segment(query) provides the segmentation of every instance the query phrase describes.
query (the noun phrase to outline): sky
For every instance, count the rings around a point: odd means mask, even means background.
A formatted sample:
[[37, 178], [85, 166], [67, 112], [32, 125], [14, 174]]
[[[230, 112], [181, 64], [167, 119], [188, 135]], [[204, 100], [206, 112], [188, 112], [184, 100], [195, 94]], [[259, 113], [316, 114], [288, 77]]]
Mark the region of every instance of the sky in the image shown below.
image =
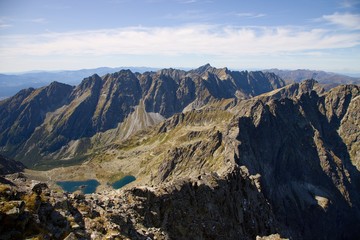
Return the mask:
[[131, 66], [136, 67], [142, 66], [164, 68], [174, 67], [183, 68], [194, 68], [209, 63], [216, 67], [228, 67], [232, 69], [304, 69], [321, 70], [344, 73], [360, 73], [360, 0], [303, 0], [299, 1], [283, 0], [120, 0], [0, 0], [0, 72], [4, 73], [37, 70], [72, 70], [85, 68]]

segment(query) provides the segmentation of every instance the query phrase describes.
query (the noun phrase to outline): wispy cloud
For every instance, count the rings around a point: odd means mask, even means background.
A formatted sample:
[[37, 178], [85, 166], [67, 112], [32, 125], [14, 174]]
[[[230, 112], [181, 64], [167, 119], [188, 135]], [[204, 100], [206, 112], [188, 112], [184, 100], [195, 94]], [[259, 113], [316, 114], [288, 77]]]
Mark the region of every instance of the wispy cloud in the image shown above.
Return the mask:
[[12, 27], [12, 24], [11, 24], [7, 21], [6, 20], [1, 18], [0, 21], [0, 29], [4, 29]]
[[42, 18], [37, 18], [33, 19], [28, 19], [24, 21], [26, 21], [34, 23], [46, 23], [46, 19]]
[[13, 26], [9, 24], [3, 23], [0, 22], [0, 29], [3, 29], [8, 28]]
[[213, 0], [175, 0], [179, 3], [182, 4], [186, 4], [201, 3], [213, 3]]
[[29, 19], [23, 18], [2, 18], [4, 19], [0, 19], [0, 28], [5, 28], [12, 27], [12, 26], [17, 24], [18, 23], [27, 23], [42, 24], [47, 23], [47, 20], [44, 18], [33, 18]]
[[262, 13], [257, 14], [257, 13], [244, 12], [242, 13], [236, 13], [236, 16], [240, 17], [253, 18], [259, 18], [264, 17], [267, 15]]
[[0, 29], [4, 29], [12, 27], [12, 25], [10, 24], [8, 24], [4, 22], [0, 21]]
[[259, 28], [206, 25], [193, 25], [173, 28], [165, 27], [143, 28], [145, 27], [111, 29], [62, 33], [51, 33], [39, 35], [29, 35], [0, 37], [0, 57], [10, 56], [19, 57], [24, 55], [33, 56], [95, 56], [120, 54], [139, 55], [164, 55], [202, 54], [222, 56], [235, 56], [276, 54], [297, 53], [304, 51], [313, 51], [317, 52], [326, 49], [337, 49], [353, 47], [360, 45], [360, 33], [338, 33], [323, 29], [301, 30], [289, 27], [267, 27]]
[[359, 1], [357, 0], [342, 0], [340, 3], [341, 7], [344, 8], [352, 8], [356, 6], [357, 5], [359, 5]]
[[168, 14], [163, 17], [167, 19], [185, 20], [191, 20], [189, 21], [196, 20], [204, 20], [209, 19], [210, 16], [202, 11], [198, 10], [188, 10], [181, 13], [175, 14]]
[[130, 0], [107, 0], [108, 3], [113, 4], [122, 4], [130, 2]]
[[360, 30], [360, 14], [342, 13], [337, 13], [337, 12], [331, 15], [325, 15], [321, 18], [331, 24], [333, 24], [347, 29], [354, 30]]
[[199, 0], [179, 0], [177, 1], [183, 4], [188, 4], [195, 3]]

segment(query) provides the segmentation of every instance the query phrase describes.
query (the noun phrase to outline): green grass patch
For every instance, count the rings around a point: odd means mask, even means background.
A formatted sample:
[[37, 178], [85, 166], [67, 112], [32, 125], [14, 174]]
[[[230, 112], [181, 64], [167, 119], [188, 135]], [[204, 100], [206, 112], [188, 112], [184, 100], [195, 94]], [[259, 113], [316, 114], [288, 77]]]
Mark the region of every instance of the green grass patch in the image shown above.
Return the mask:
[[54, 168], [63, 167], [67, 167], [81, 164], [89, 159], [91, 157], [88, 155], [83, 155], [85, 156], [80, 156], [65, 160], [64, 159], [58, 160], [43, 160], [39, 162], [35, 165], [30, 168], [31, 169], [41, 171], [45, 171], [50, 170]]
[[111, 175], [108, 179], [108, 183], [111, 184], [112, 184], [119, 180], [128, 175], [129, 175], [131, 174], [126, 174], [121, 171], [120, 171], [115, 174]]

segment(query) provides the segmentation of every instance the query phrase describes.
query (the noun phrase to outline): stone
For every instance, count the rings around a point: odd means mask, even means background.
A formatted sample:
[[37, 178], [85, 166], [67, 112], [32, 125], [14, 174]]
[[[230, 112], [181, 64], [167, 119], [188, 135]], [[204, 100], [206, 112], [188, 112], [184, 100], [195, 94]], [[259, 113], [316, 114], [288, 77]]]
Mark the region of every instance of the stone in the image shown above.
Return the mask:
[[47, 184], [45, 183], [37, 183], [32, 187], [32, 191], [36, 193], [37, 195], [41, 195], [41, 194], [44, 190], [48, 190], [49, 189]]
[[265, 236], [256, 236], [256, 240], [288, 240], [288, 238], [280, 238], [282, 237], [278, 234], [271, 234], [273, 235]]
[[8, 209], [10, 207], [12, 208], [8, 210], [4, 213], [6, 214], [13, 217], [18, 216], [23, 213], [25, 209], [25, 205], [24, 201], [11, 201], [6, 204]]
[[65, 240], [78, 240], [78, 239], [74, 233], [72, 231], [71, 233], [67, 235], [64, 239]]

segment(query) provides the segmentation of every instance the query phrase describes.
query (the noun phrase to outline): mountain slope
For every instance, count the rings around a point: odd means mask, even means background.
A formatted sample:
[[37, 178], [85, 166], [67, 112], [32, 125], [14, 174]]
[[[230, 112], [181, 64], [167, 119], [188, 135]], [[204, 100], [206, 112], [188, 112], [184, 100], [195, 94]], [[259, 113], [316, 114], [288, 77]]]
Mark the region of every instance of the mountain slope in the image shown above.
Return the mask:
[[36, 127], [42, 124], [42, 123], [46, 117], [46, 113], [51, 112], [55, 110], [64, 104], [66, 104], [69, 96], [72, 90], [72, 87], [61, 83], [54, 82], [48, 86], [34, 90], [32, 88], [20, 91], [16, 96], [0, 102], [0, 145], [15, 146], [31, 136]]
[[9, 159], [6, 158], [0, 155], [0, 175], [4, 175], [23, 171], [25, 168], [25, 166], [20, 162]]
[[[4, 112], [8, 120], [1, 125], [6, 136], [1, 139], [0, 150], [5, 154], [32, 166], [38, 161], [48, 159], [59, 160], [68, 156], [61, 156], [63, 152], [70, 152], [66, 149], [74, 149], [74, 144], [79, 145], [78, 141], [87, 142], [98, 134], [104, 135], [106, 131], [115, 132], [123, 131], [129, 133], [119, 135], [126, 138], [131, 134], [122, 122], [132, 113], [136, 107], [143, 103], [146, 113], [160, 114], [162, 117], [156, 119], [169, 118], [176, 113], [199, 108], [212, 101], [237, 97], [242, 98], [248, 98], [284, 86], [284, 82], [274, 74], [258, 72], [234, 72], [227, 69], [217, 69], [206, 65], [194, 70], [186, 71], [171, 69], [164, 69], [157, 72], [133, 73], [129, 70], [125, 70], [100, 77], [96, 74], [83, 80], [81, 84], [74, 88], [66, 85], [66, 90], [63, 95], [63, 100], [57, 102], [54, 106], [50, 100], [50, 106], [39, 105], [34, 108], [42, 114], [33, 114], [21, 108], [15, 111], [13, 102], [20, 101], [21, 96], [26, 97], [33, 91], [37, 92], [41, 90], [28, 90], [0, 103], [0, 112]], [[20, 116], [26, 117], [30, 126], [25, 128], [26, 133], [16, 131], [12, 134], [11, 128], [19, 129], [19, 125], [16, 120]], [[25, 101], [33, 105], [33, 97]], [[132, 125], [134, 130], [142, 127]], [[7, 141], [16, 137], [17, 141]], [[79, 144], [84, 148], [89, 144]], [[31, 118], [36, 115], [36, 119]]]

